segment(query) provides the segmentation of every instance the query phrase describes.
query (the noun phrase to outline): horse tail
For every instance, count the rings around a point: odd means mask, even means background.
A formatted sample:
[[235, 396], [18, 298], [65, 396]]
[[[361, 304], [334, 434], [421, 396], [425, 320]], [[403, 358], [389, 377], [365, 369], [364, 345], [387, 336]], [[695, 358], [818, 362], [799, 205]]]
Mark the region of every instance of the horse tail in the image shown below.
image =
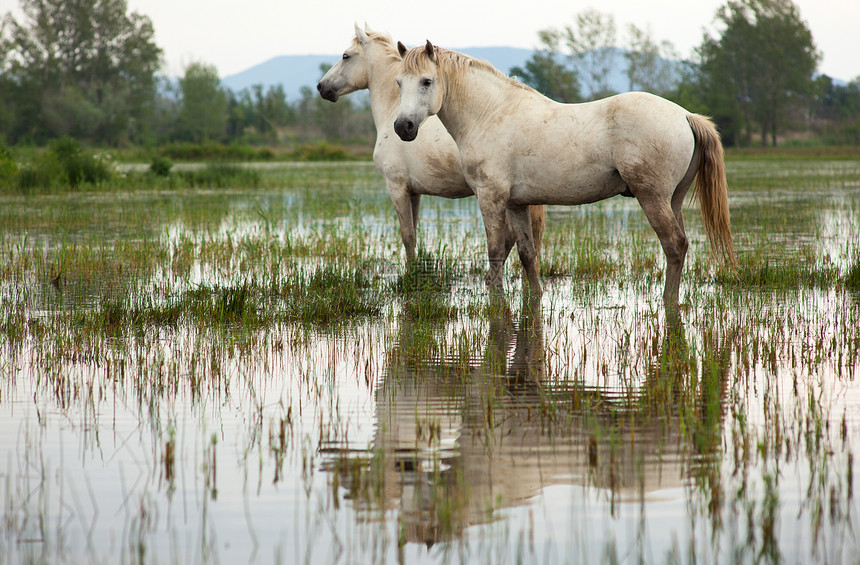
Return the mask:
[[718, 133], [712, 121], [707, 117], [696, 114], [688, 114], [687, 119], [694, 135], [696, 148], [700, 153], [696, 182], [692, 195], [694, 200], [698, 199], [707, 237], [712, 251], [724, 264], [732, 265], [736, 262], [731, 231], [723, 147]]
[[542, 239], [544, 234], [546, 222], [546, 205], [532, 205], [528, 208], [531, 221], [533, 240], [536, 253], [536, 266], [539, 274], [540, 270], [540, 263], [542, 243]]

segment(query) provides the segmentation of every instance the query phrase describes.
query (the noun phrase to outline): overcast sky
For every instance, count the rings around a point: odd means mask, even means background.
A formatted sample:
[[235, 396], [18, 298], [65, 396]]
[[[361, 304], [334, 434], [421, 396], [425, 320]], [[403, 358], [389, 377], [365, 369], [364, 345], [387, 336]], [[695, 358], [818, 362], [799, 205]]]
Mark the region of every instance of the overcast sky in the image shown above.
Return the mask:
[[[724, 0], [508, 0], [127, 0], [130, 10], [149, 16], [154, 24], [157, 43], [164, 51], [167, 74], [180, 75], [187, 64], [197, 61], [215, 65], [222, 76], [233, 74], [279, 55], [340, 53], [352, 38], [354, 22], [367, 23], [374, 29], [387, 32], [411, 47], [428, 39], [444, 47], [507, 46], [535, 48], [538, 30], [571, 24], [576, 14], [589, 7], [615, 15], [620, 41], [627, 23], [650, 29], [655, 40], [669, 40], [682, 56], [688, 56], [701, 41], [706, 29], [713, 31], [714, 15]], [[848, 81], [860, 75], [860, 0], [795, 0], [823, 56], [818, 71]], [[2, 4], [10, 5], [15, 0], [2, 0]]]

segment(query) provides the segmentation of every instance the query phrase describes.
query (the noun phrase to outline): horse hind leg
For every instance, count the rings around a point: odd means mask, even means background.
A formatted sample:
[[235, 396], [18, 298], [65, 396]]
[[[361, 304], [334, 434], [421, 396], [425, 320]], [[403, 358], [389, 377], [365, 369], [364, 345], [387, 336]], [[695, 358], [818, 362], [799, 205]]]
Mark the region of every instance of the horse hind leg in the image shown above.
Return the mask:
[[665, 285], [663, 295], [664, 302], [668, 305], [677, 305], [679, 300], [680, 280], [689, 243], [683, 227], [683, 221], [680, 217], [680, 209], [676, 212], [673, 207], [667, 199], [654, 195], [644, 195], [640, 192], [637, 197], [644, 212], [650, 224], [658, 236], [667, 261]]

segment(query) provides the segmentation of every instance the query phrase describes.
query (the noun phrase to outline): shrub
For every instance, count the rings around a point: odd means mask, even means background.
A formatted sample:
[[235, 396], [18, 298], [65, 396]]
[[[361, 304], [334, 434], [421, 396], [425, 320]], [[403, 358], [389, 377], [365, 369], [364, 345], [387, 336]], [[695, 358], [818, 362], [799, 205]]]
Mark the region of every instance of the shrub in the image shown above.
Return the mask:
[[276, 156], [270, 148], [257, 148], [246, 145], [233, 144], [227, 145], [215, 142], [192, 143], [188, 142], [174, 142], [157, 149], [160, 156], [179, 161], [244, 161], [271, 160]]
[[73, 189], [83, 182], [95, 184], [111, 179], [113, 175], [113, 170], [109, 160], [84, 151], [78, 141], [72, 138], [65, 136], [51, 141], [48, 153], [53, 155], [64, 170], [67, 181]]
[[62, 186], [68, 186], [68, 179], [65, 171], [63, 167], [56, 157], [52, 154], [46, 154], [36, 157], [32, 160], [21, 164], [18, 175], [18, 188], [24, 192], [34, 189], [42, 189], [46, 190]]
[[18, 165], [4, 145], [0, 144], [0, 187], [7, 187], [13, 184], [18, 173]]
[[173, 162], [169, 158], [158, 155], [152, 158], [150, 166], [150, 171], [158, 176], [168, 176], [173, 165]]
[[349, 156], [347, 152], [343, 147], [336, 145], [331, 145], [325, 142], [321, 142], [314, 144], [307, 144], [299, 146], [293, 152], [294, 157], [301, 160], [310, 161], [332, 161], [347, 160]]

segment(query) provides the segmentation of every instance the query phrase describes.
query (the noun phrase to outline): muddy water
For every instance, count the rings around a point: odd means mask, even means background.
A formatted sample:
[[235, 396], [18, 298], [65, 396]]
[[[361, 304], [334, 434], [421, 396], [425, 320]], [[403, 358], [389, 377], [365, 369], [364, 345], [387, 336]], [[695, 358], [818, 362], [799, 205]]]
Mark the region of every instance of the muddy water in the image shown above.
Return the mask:
[[[632, 201], [620, 199], [580, 209], [551, 211], [549, 240], [584, 242], [587, 235], [606, 249], [607, 276], [548, 276], [539, 304], [523, 297], [515, 264], [509, 268], [508, 297], [492, 302], [480, 282], [483, 242], [475, 202], [424, 202], [421, 238], [431, 254], [452, 258], [458, 275], [441, 299], [457, 307], [454, 316], [425, 320], [407, 316], [404, 296], [389, 288], [403, 267], [396, 227], [372, 168], [356, 172], [309, 171], [304, 185], [269, 191], [188, 192], [53, 196], [43, 201], [7, 198], [2, 287], [4, 338], [0, 347], [0, 438], [3, 514], [0, 548], [8, 561], [203, 562], [640, 562], [853, 561], [857, 553], [854, 455], [860, 435], [860, 297], [835, 284], [791, 287], [722, 284], [707, 269], [707, 252], [693, 213], [688, 222], [693, 242], [684, 279], [680, 320], [662, 310], [659, 246]], [[56, 324], [58, 313], [102, 308], [107, 296], [174, 295], [192, 287], [269, 276], [274, 255], [280, 267], [354, 261], [368, 271], [387, 296], [380, 315], [316, 327], [283, 323], [251, 327], [198, 323], [144, 324], [119, 332]], [[739, 251], [793, 264], [799, 257], [843, 270], [857, 253], [860, 192], [853, 186], [830, 187], [830, 170], [821, 172], [822, 186], [738, 187], [731, 208]], [[313, 200], [316, 173], [329, 185], [351, 186], [351, 206]], [[641, 240], [636, 253], [654, 256], [657, 272], [625, 270], [629, 239]], [[766, 177], [758, 164], [743, 164], [736, 176]], [[312, 239], [334, 244], [295, 249]]]

